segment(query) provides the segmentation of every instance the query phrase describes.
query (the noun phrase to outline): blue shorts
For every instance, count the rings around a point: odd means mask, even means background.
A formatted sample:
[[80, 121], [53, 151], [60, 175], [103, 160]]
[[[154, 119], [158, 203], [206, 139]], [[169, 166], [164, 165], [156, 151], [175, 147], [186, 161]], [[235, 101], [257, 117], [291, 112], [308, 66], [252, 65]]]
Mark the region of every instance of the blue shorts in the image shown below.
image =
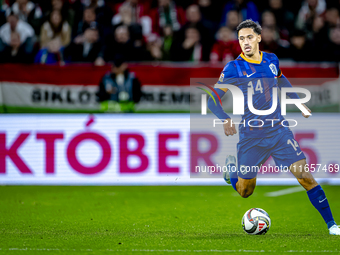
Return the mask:
[[298, 161], [306, 158], [304, 154], [301, 150], [298, 143], [295, 141], [293, 133], [289, 130], [285, 130], [272, 137], [260, 138], [245, 138], [241, 140], [237, 145], [238, 165], [238, 177], [245, 179], [251, 179], [257, 176], [257, 172], [262, 164], [271, 156], [272, 156], [275, 162], [276, 166], [284, 168], [289, 168], [290, 165]]

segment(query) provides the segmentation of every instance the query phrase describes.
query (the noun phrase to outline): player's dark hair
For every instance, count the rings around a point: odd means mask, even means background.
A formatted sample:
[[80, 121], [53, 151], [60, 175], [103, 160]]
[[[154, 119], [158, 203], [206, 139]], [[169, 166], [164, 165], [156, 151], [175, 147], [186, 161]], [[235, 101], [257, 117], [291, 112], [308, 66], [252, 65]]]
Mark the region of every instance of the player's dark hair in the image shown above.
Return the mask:
[[261, 34], [262, 30], [262, 28], [258, 22], [254, 22], [253, 20], [249, 19], [248, 19], [244, 21], [239, 24], [237, 28], [237, 35], [241, 29], [246, 28], [252, 28], [255, 33], [259, 35]]

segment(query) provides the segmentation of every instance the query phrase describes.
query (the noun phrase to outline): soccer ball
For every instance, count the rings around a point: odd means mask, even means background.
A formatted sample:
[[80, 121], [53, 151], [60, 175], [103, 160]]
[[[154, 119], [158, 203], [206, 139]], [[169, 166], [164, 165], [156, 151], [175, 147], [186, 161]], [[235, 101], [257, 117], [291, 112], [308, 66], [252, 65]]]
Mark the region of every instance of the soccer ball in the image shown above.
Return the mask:
[[271, 225], [271, 220], [267, 212], [262, 209], [258, 208], [252, 208], [245, 213], [242, 219], [242, 226], [245, 232], [252, 235], [258, 235], [265, 234], [269, 229]]

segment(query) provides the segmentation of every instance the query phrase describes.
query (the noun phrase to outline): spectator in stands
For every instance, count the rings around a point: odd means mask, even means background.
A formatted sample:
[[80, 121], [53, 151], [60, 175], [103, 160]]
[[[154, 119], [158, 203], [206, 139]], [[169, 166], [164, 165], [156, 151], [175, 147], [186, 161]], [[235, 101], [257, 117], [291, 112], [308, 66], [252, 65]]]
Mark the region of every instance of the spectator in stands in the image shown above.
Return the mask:
[[261, 16], [261, 25], [263, 26], [270, 27], [276, 29], [277, 25], [276, 21], [276, 17], [275, 17], [273, 12], [269, 11], [264, 11]]
[[130, 37], [130, 33], [128, 27], [123, 24], [115, 29], [113, 40], [111, 38], [106, 41], [104, 51], [104, 58], [106, 62], [111, 61], [115, 58], [117, 54], [122, 55], [126, 61], [141, 61], [146, 59], [146, 50], [144, 45], [137, 42], [132, 41]]
[[170, 25], [163, 27], [163, 37], [160, 37], [156, 34], [152, 34], [148, 37], [147, 44], [147, 51], [149, 52], [149, 56], [148, 59], [151, 60], [157, 60], [168, 61], [172, 60], [172, 48], [174, 37], [173, 33], [172, 28]]
[[11, 43], [12, 34], [13, 32], [17, 32], [19, 34], [20, 38], [20, 43], [26, 54], [32, 54], [35, 41], [35, 36], [33, 28], [27, 23], [21, 20], [19, 20], [18, 16], [12, 12], [8, 15], [7, 19], [7, 23], [4, 24], [0, 29], [0, 51], [4, 50], [5, 46], [9, 46]]
[[318, 16], [314, 18], [312, 26], [312, 30], [310, 34], [310, 38], [315, 42], [316, 46], [320, 49], [330, 44], [329, 33], [330, 35], [330, 30], [335, 27], [340, 26], [339, 12], [337, 8], [331, 7], [332, 8], [326, 10], [324, 17]]
[[314, 18], [312, 28], [312, 33], [310, 36], [311, 38], [314, 42], [316, 47], [320, 49], [324, 48], [325, 44], [327, 44], [328, 40], [329, 28], [326, 24], [323, 18], [319, 16]]
[[170, 61], [171, 59], [171, 51], [173, 43], [173, 36], [174, 36], [172, 28], [170, 25], [163, 27], [163, 37], [162, 54], [162, 60], [166, 61]]
[[0, 5], [0, 27], [4, 24], [6, 23], [6, 11], [9, 7], [9, 6], [5, 1], [1, 1], [3, 2]]
[[52, 11], [56, 10], [60, 11], [61, 14], [64, 20], [66, 20], [71, 28], [75, 27], [74, 26], [74, 21], [75, 15], [74, 11], [70, 8], [69, 2], [66, 0], [51, 0], [51, 6], [47, 16], [49, 16]]
[[81, 39], [76, 42], [71, 43], [65, 50], [65, 59], [69, 59], [73, 62], [82, 62], [93, 63], [102, 55], [100, 55], [102, 47], [101, 48], [101, 43], [99, 41], [99, 34], [96, 25], [95, 21], [91, 27], [86, 29]]
[[[120, 23], [115, 24], [113, 28], [114, 32], [116, 28], [121, 26], [124, 25], [128, 27], [130, 36], [130, 40], [135, 44], [142, 45], [144, 44], [143, 32], [143, 28], [141, 24], [136, 22], [133, 22], [134, 16], [131, 6], [123, 4], [120, 8], [120, 13], [117, 15], [120, 15], [121, 19]], [[150, 22], [150, 27], [145, 29], [149, 31], [148, 33], [152, 32], [151, 31], [151, 24]], [[149, 21], [151, 22], [151, 20], [149, 17]]]
[[277, 36], [282, 40], [286, 40], [288, 44], [289, 37], [289, 33], [288, 30], [283, 29], [279, 29], [278, 25], [277, 27], [276, 17], [275, 17], [273, 12], [269, 11], [264, 11], [262, 14], [261, 18], [262, 22], [262, 26], [270, 28], [274, 30], [277, 38]]
[[80, 35], [82, 35], [86, 29], [90, 27], [92, 23], [96, 21], [96, 16], [95, 9], [91, 7], [88, 7], [84, 9], [83, 14], [83, 19], [79, 22], [78, 23], [76, 28], [74, 32], [74, 37]]
[[222, 26], [225, 26], [229, 28], [230, 30], [234, 31], [234, 32], [237, 37], [237, 34], [236, 29], [239, 24], [242, 20], [242, 17], [237, 10], [232, 10], [228, 12], [226, 16], [226, 21], [224, 25]]
[[202, 15], [202, 19], [205, 21], [209, 21], [216, 27], [218, 26], [220, 22], [220, 18], [222, 13], [222, 10], [221, 5], [219, 1], [205, 0], [198, 0], [198, 4]]
[[163, 33], [162, 31], [163, 36], [161, 37], [156, 34], [152, 34], [147, 38], [147, 42], [146, 47], [149, 55], [147, 59], [150, 60], [154, 60], [171, 61], [172, 59], [172, 53], [174, 38], [174, 34], [170, 25], [168, 25], [163, 28]]
[[263, 51], [270, 53], [274, 53], [280, 58], [285, 56], [286, 52], [285, 48], [280, 44], [280, 39], [278, 35], [273, 27], [269, 27], [263, 26], [262, 29], [261, 37], [262, 39], [260, 43], [260, 50]]
[[214, 29], [211, 25], [211, 24], [202, 20], [202, 16], [198, 5], [190, 5], [186, 10], [186, 17], [187, 21], [182, 27], [177, 35], [178, 39], [183, 41], [185, 36], [185, 31], [190, 27], [194, 27], [199, 31], [201, 40], [202, 48], [202, 60], [205, 61], [209, 61], [209, 57], [212, 46], [214, 42], [213, 40], [214, 36]]
[[83, 16], [82, 20], [77, 23], [76, 28], [73, 29], [73, 38], [75, 38], [79, 36], [81, 37], [87, 28], [89, 28], [93, 22], [96, 22], [96, 26], [98, 30], [99, 34], [100, 40], [104, 40], [112, 31], [111, 24], [110, 26], [97, 22], [98, 18], [94, 7], [90, 6], [85, 8], [83, 11]]
[[157, 34], [153, 34], [148, 37], [147, 45], [146, 46], [149, 53], [149, 59], [152, 60], [163, 60], [163, 51], [162, 53], [163, 42], [162, 38], [156, 35]]
[[294, 27], [294, 14], [286, 9], [283, 5], [283, 1], [281, 0], [269, 0], [269, 9], [274, 15], [274, 16], [276, 19], [277, 26], [278, 26], [280, 30], [291, 31]]
[[106, 26], [110, 26], [111, 24], [112, 19], [113, 15], [113, 11], [106, 5], [104, 0], [90, 0], [91, 2], [91, 4], [90, 5], [95, 7], [96, 14], [97, 18], [97, 23]]
[[3, 63], [30, 63], [31, 61], [31, 55], [30, 55], [26, 53], [24, 48], [20, 41], [20, 37], [19, 33], [15, 32], [11, 32], [11, 39], [10, 44], [5, 46], [4, 48], [0, 53], [0, 62]]
[[102, 111], [121, 112], [133, 112], [135, 104], [139, 102], [141, 97], [141, 85], [139, 81], [135, 76], [136, 75], [128, 70], [128, 66], [124, 59], [124, 57], [120, 55], [116, 55], [112, 65], [111, 72], [107, 73], [102, 79], [99, 84], [98, 99], [102, 106]]
[[228, 2], [225, 6], [222, 13], [222, 17], [221, 24], [225, 26], [227, 19], [227, 14], [232, 10], [237, 10], [240, 14], [242, 18], [241, 17], [241, 22], [242, 20], [251, 19], [254, 21], [259, 21], [260, 15], [256, 6], [252, 1], [244, 0], [233, 0], [229, 2]]
[[340, 27], [335, 27], [330, 30], [329, 38], [330, 36], [330, 42], [327, 44], [326, 44], [324, 49], [323, 52], [327, 52], [326, 53], [324, 57], [324, 60], [329, 61], [340, 62]]
[[198, 5], [190, 5], [186, 10], [186, 17], [187, 21], [184, 25], [183, 28], [185, 28], [189, 26], [196, 26], [199, 31], [203, 34], [207, 33], [208, 27], [208, 25], [203, 21], [202, 20], [202, 16]]
[[[96, 20], [95, 21], [99, 24], [105, 26], [110, 26], [113, 15], [113, 13], [111, 9], [106, 5], [104, 0], [81, 0], [82, 5], [81, 5], [79, 10], [77, 12], [79, 13], [83, 13], [83, 10], [89, 7], [93, 8], [95, 12], [96, 16]], [[78, 22], [83, 18], [78, 16], [77, 18], [76, 16], [76, 23], [80, 23]]]
[[126, 5], [130, 6], [133, 10], [134, 18], [134, 22], [138, 22], [138, 19], [145, 15], [148, 15], [150, 8], [151, 1], [145, 0], [123, 0], [125, 1], [121, 1], [121, 3], [116, 4], [115, 8], [115, 12], [119, 14], [119, 10], [122, 5]]
[[325, 20], [326, 22], [328, 27], [331, 28], [335, 27], [340, 26], [340, 20], [339, 13], [339, 9], [338, 9], [334, 7], [327, 9], [325, 15]]
[[[39, 38], [41, 48], [47, 52], [51, 48], [59, 48], [55, 46], [49, 46], [48, 42], [59, 37], [57, 45], [61, 44], [59, 51], [68, 45], [71, 40], [69, 34], [71, 30], [73, 41], [72, 46], [66, 48], [65, 55], [66, 59], [78, 62], [94, 62], [101, 65], [115, 58], [116, 54], [121, 52], [128, 61], [160, 60], [191, 61], [226, 61], [239, 55], [239, 48], [235, 41], [230, 39], [236, 36], [236, 28], [243, 19], [248, 18], [255, 20], [260, 20], [263, 28], [262, 41], [260, 45], [262, 51], [273, 52], [282, 57], [290, 57], [298, 61], [334, 60], [333, 56], [337, 56], [337, 32], [335, 28], [340, 27], [340, 0], [300, 0], [294, 3], [280, 0], [269, 0], [265, 1], [255, 0], [225, 0], [221, 1], [207, 0], [156, 0], [150, 1], [144, 0], [5, 0], [0, 1], [3, 5], [0, 11], [0, 25], [7, 20], [11, 20], [0, 27], [0, 56], [3, 62], [13, 56], [12, 62], [28, 62], [21, 59], [33, 60], [35, 53], [38, 49], [39, 44], [35, 44], [35, 39]], [[308, 56], [307, 51], [315, 48], [322, 52], [328, 52], [327, 56], [323, 54]], [[217, 41], [214, 45], [214, 35], [222, 18], [223, 27], [217, 33]], [[301, 28], [294, 32], [293, 26]], [[331, 54], [329, 49], [333, 49], [336, 54]], [[258, 9], [263, 11], [260, 18]], [[63, 62], [63, 56], [58, 58]], [[114, 17], [112, 10], [117, 13]], [[20, 46], [16, 45], [20, 39]], [[229, 35], [232, 30], [234, 35]], [[2, 14], [6, 13], [8, 17]]]
[[340, 26], [339, 10], [333, 7], [327, 9], [325, 14], [324, 17], [319, 16], [315, 17], [313, 21], [311, 34], [310, 37], [315, 43], [318, 48], [323, 48], [330, 43], [329, 35], [332, 28]]
[[210, 60], [212, 63], [221, 62], [225, 63], [225, 64], [232, 60], [233, 60], [241, 53], [241, 49], [239, 45], [239, 43], [235, 34], [230, 28], [226, 27], [221, 27], [218, 32], [217, 35], [217, 40], [214, 45], [211, 52], [210, 56]]
[[326, 10], [326, 4], [325, 0], [305, 0], [302, 4], [302, 6], [299, 11], [296, 22], [296, 28], [301, 30], [302, 29], [311, 31], [314, 18], [320, 16], [324, 14]]
[[173, 31], [178, 31], [185, 22], [185, 13], [183, 9], [179, 6], [176, 6], [175, 2], [171, 0], [158, 0], [158, 7], [153, 9], [150, 11], [150, 15], [152, 19], [153, 32], [159, 34], [160, 36], [163, 30], [164, 26], [169, 25], [171, 26]]
[[68, 23], [67, 21], [63, 20], [63, 18], [60, 11], [58, 10], [53, 10], [50, 14], [48, 21], [45, 22], [41, 28], [40, 43], [41, 48], [45, 48], [50, 41], [56, 38], [59, 38], [62, 45], [62, 46], [66, 47], [70, 42], [71, 38], [71, 28]]
[[[289, 49], [289, 55], [285, 56], [294, 60], [295, 61], [307, 61], [316, 60], [319, 58], [317, 54], [319, 52], [312, 48], [311, 42], [308, 41], [305, 32], [301, 30], [297, 30], [292, 33], [291, 42]], [[314, 58], [316, 59], [312, 59], [312, 57]]]
[[42, 23], [42, 19], [43, 15], [41, 8], [37, 5], [30, 1], [26, 0], [16, 0], [13, 4], [7, 11], [7, 15], [12, 12], [19, 17], [19, 19], [30, 24], [32, 26], [34, 30], [36, 35], [39, 35], [40, 31], [40, 27]]
[[184, 41], [177, 41], [174, 45], [172, 55], [173, 60], [176, 61], [201, 61], [202, 59], [202, 50], [201, 37], [200, 33], [197, 28], [193, 26], [194, 27], [188, 27], [185, 31], [185, 36]]
[[47, 43], [47, 47], [41, 49], [37, 54], [35, 58], [35, 63], [46, 64], [58, 64], [63, 65], [65, 64], [64, 55], [64, 48], [59, 38], [55, 38]]
[[119, 25], [123, 25], [122, 24], [130, 26], [132, 24], [138, 24], [141, 26], [142, 30], [142, 34], [146, 37], [150, 35], [152, 31], [152, 22], [150, 17], [146, 15], [145, 8], [143, 4], [138, 3], [138, 0], [126, 0], [119, 8], [119, 13], [115, 15], [112, 19], [112, 25], [114, 26]]

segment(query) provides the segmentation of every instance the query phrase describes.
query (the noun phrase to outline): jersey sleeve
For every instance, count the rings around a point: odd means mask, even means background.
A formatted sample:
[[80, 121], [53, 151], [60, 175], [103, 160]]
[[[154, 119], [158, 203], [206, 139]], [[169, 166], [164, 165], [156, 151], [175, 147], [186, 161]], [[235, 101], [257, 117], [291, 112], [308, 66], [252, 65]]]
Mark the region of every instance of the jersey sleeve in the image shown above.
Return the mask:
[[[274, 58], [273, 61], [278, 71], [277, 77], [278, 79], [278, 86], [281, 90], [282, 87], [292, 87], [291, 83], [289, 81], [283, 74], [279, 67], [279, 61], [278, 57], [274, 54], [273, 55]], [[298, 99], [300, 98], [297, 93], [293, 92], [289, 93], [287, 93], [288, 96], [293, 99]]]
[[[224, 68], [217, 83], [218, 84], [226, 84], [237, 85], [238, 83], [238, 74], [236, 70], [236, 66], [234, 62], [234, 61], [230, 62], [224, 67]], [[229, 89], [225, 88], [219, 88], [225, 92]]]
[[[215, 90], [218, 95], [212, 94], [214, 96], [209, 98], [208, 103], [208, 107], [222, 122], [231, 117], [223, 110], [222, 106], [219, 102], [218, 97], [221, 99], [227, 91], [229, 89], [225, 88], [215, 88]], [[224, 68], [217, 83], [218, 84], [228, 84], [237, 85], [238, 80], [238, 76], [237, 76], [235, 64], [234, 65], [233, 61], [227, 64]]]

